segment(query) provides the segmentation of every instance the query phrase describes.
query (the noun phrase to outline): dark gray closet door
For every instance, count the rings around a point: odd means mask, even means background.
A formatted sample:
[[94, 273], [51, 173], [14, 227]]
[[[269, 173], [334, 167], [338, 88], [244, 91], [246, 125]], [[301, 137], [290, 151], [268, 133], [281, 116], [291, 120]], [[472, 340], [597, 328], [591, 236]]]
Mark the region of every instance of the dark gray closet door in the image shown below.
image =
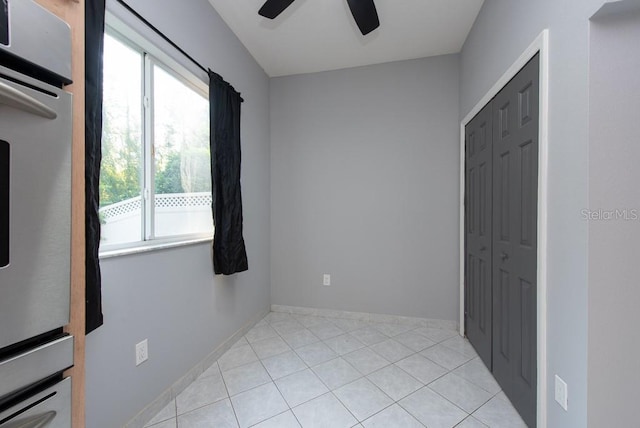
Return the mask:
[[532, 427], [536, 425], [536, 401], [537, 351], [536, 347], [537, 245], [537, 195], [539, 98], [538, 93], [539, 56], [537, 55], [493, 98], [493, 297], [493, 374], [526, 423]]
[[492, 213], [492, 115], [491, 102], [472, 119], [465, 129], [465, 175], [466, 179], [465, 198], [465, 323], [466, 335], [487, 367], [491, 370], [492, 336], [492, 287], [491, 283], [492, 267]]

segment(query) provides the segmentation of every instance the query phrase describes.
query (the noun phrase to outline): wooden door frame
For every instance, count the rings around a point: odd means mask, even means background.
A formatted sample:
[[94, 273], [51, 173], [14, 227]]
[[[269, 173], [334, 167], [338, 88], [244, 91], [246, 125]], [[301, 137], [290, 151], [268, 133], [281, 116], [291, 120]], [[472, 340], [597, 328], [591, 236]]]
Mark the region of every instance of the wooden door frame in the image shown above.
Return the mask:
[[539, 52], [540, 56], [539, 75], [539, 147], [537, 227], [537, 328], [537, 428], [547, 428], [547, 262], [547, 251], [548, 179], [548, 103], [549, 77], [548, 73], [549, 59], [549, 29], [544, 29], [464, 118], [460, 123], [460, 158], [459, 243], [460, 247], [459, 262], [460, 301], [459, 306], [459, 333], [464, 336], [464, 323], [465, 291], [464, 287], [465, 247], [465, 211], [464, 207], [465, 193], [465, 127], [486, 104]]

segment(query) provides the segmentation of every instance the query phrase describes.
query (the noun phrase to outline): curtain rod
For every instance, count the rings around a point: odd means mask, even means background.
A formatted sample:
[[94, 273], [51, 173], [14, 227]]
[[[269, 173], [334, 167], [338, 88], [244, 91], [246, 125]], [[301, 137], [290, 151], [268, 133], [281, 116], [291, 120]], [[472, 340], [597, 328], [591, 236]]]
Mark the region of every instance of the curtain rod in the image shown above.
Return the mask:
[[[203, 66], [196, 60], [180, 47], [161, 31], [135, 10], [123, 0], [115, 0], [120, 4], [139, 20], [157, 34], [164, 40], [177, 50], [195, 65], [203, 71], [209, 75], [212, 71], [210, 69]], [[244, 101], [242, 97], [240, 101]], [[217, 76], [221, 77], [216, 73]]]

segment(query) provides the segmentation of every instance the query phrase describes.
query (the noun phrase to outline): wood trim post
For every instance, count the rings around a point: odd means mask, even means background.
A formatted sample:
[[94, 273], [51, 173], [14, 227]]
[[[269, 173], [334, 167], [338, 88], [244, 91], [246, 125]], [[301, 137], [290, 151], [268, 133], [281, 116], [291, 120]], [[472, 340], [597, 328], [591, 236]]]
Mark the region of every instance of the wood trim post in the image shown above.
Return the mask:
[[85, 148], [84, 39], [84, 0], [35, 0], [40, 4], [58, 16], [70, 25], [72, 37], [72, 76], [73, 84], [64, 88], [73, 94], [72, 181], [71, 274], [71, 311], [70, 324], [64, 329], [75, 337], [74, 366], [65, 374], [72, 377], [72, 428], [83, 428], [85, 424], [85, 192], [85, 180], [84, 176]]

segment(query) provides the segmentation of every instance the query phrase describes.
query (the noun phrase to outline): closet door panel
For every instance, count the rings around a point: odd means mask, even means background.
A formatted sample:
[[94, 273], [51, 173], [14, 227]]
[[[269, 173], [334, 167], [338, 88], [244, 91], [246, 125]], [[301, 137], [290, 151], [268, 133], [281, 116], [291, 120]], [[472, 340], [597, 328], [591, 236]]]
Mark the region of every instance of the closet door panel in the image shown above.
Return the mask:
[[492, 139], [491, 106], [487, 105], [465, 128], [466, 159], [465, 174], [466, 179], [465, 194], [465, 245], [466, 249], [465, 284], [465, 329], [468, 338], [485, 364], [491, 369], [492, 353], [492, 265], [491, 260], [492, 226]]
[[538, 145], [539, 85], [538, 80], [539, 60], [537, 55], [500, 91], [493, 101], [493, 117], [494, 135], [493, 142], [494, 176], [493, 223], [494, 231], [492, 264], [494, 281], [493, 329], [495, 338], [493, 344], [493, 373], [506, 394], [529, 426], [536, 426], [537, 373], [537, 220]]

